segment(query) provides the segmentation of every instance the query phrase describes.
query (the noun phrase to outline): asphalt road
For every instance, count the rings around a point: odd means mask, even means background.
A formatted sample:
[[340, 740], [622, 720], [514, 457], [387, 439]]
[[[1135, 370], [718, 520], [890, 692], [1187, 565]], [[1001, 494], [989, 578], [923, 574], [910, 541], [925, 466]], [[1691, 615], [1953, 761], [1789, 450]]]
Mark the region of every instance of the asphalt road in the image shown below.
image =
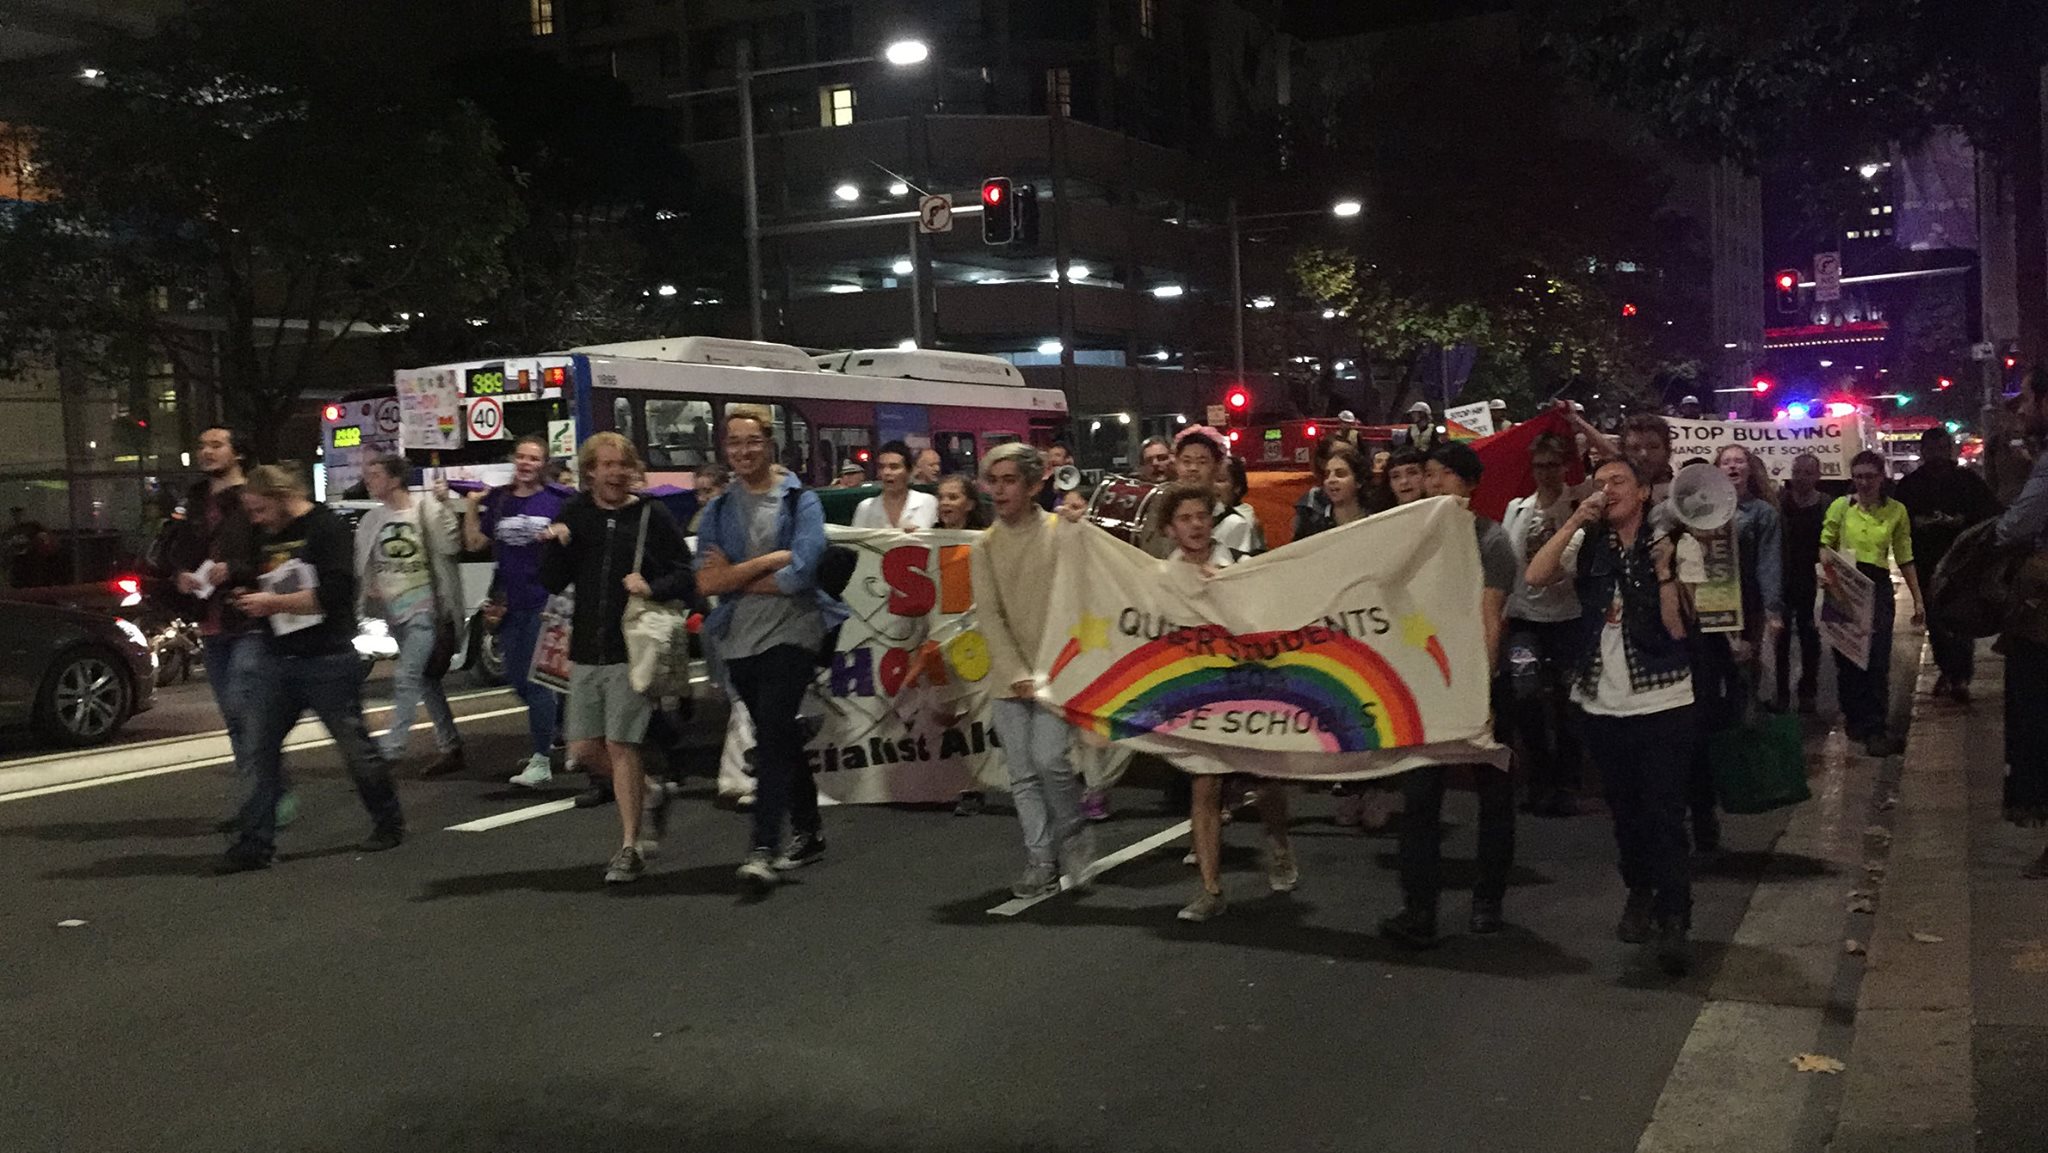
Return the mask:
[[[1443, 948], [1417, 956], [1389, 950], [1372, 928], [1398, 901], [1390, 840], [1334, 827], [1326, 797], [1304, 796], [1295, 825], [1304, 881], [1292, 898], [1265, 894], [1252, 827], [1232, 828], [1231, 912], [1204, 927], [1173, 919], [1195, 887], [1177, 840], [1016, 917], [990, 916], [1022, 860], [1008, 810], [962, 820], [942, 810], [868, 807], [828, 810], [829, 858], [763, 901], [744, 896], [732, 874], [747, 841], [746, 816], [713, 808], [707, 777], [694, 778], [642, 883], [606, 889], [599, 876], [618, 833], [612, 810], [566, 810], [473, 833], [447, 827], [548, 800], [500, 783], [523, 759], [520, 716], [467, 721], [471, 776], [401, 784], [413, 836], [399, 851], [364, 858], [350, 849], [368, 827], [329, 748], [292, 754], [304, 805], [272, 871], [224, 878], [209, 875], [234, 782], [226, 768], [205, 768], [0, 803], [0, 1150], [129, 1150], [972, 1151], [1401, 1150], [1634, 1150], [1782, 818], [1730, 818], [1731, 863], [1698, 886], [1701, 971], [1676, 986], [1643, 971], [1610, 933], [1622, 896], [1605, 818], [1523, 819], [1506, 935], [1463, 937], [1472, 797], [1452, 794]], [[1130, 787], [1101, 835], [1106, 852], [1173, 825], [1156, 790]], [[507, 697], [464, 701], [462, 713], [498, 712]]]

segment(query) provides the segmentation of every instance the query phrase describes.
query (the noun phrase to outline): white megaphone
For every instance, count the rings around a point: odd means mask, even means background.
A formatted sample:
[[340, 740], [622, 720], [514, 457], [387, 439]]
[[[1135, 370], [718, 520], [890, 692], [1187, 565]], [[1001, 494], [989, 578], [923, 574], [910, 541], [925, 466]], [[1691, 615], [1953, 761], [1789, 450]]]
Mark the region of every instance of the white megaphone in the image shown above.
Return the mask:
[[1739, 495], [1734, 485], [1718, 468], [1706, 465], [1682, 468], [1673, 479], [1666, 504], [1679, 522], [1694, 532], [1709, 533], [1723, 528], [1734, 515], [1739, 503]]
[[1062, 493], [1077, 490], [1083, 481], [1079, 469], [1070, 463], [1056, 467], [1052, 475], [1052, 481], [1055, 491]]

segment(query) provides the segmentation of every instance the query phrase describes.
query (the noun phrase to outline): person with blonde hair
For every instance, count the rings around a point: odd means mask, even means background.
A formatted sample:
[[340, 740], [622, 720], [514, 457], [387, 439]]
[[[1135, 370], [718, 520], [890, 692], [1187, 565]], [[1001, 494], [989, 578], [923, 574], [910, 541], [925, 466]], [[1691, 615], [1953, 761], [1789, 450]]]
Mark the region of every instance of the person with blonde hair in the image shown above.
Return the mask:
[[253, 717], [246, 747], [252, 786], [236, 823], [236, 838], [219, 867], [225, 873], [266, 869], [274, 856], [278, 799], [283, 789], [283, 742], [304, 711], [313, 710], [334, 741], [373, 824], [371, 835], [357, 846], [363, 853], [395, 849], [405, 837], [405, 822], [387, 762], [368, 734], [361, 708], [361, 672], [356, 651], [356, 579], [351, 530], [336, 514], [309, 499], [305, 482], [296, 472], [274, 464], [250, 470], [242, 487], [242, 506], [256, 533], [257, 581], [234, 595], [235, 610], [264, 625], [245, 688]]
[[[562, 723], [570, 759], [592, 774], [594, 789], [607, 774], [621, 819], [622, 839], [603, 876], [607, 884], [632, 882], [643, 874], [646, 845], [640, 829], [647, 786], [641, 751], [655, 703], [632, 686], [623, 623], [629, 598], [657, 601], [690, 600], [694, 593], [689, 547], [665, 506], [631, 492], [643, 466], [632, 443], [616, 432], [599, 432], [583, 442], [577, 460], [586, 489], [570, 500], [546, 531], [539, 581], [551, 594], [576, 589], [570, 648], [573, 670]], [[666, 807], [655, 809], [653, 832], [659, 837]]]

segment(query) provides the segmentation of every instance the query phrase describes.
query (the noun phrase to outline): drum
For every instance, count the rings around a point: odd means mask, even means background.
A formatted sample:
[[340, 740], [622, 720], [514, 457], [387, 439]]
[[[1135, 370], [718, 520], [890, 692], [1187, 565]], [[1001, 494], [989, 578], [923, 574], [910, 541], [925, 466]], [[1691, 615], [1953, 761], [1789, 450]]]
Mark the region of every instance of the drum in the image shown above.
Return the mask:
[[1150, 535], [1149, 518], [1158, 495], [1165, 487], [1135, 477], [1106, 475], [1096, 488], [1090, 500], [1088, 519], [1125, 542], [1140, 546]]

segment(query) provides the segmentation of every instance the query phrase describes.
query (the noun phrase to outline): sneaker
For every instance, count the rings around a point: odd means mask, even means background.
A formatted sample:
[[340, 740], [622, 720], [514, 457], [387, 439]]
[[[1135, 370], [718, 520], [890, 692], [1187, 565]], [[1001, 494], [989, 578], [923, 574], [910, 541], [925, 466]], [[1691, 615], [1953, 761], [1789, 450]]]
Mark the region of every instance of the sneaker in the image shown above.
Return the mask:
[[593, 808], [613, 803], [614, 798], [613, 790], [607, 781], [593, 779], [591, 784], [582, 792], [576, 795], [573, 802], [575, 808]]
[[375, 853], [391, 850], [402, 844], [406, 834], [402, 827], [387, 827], [376, 830], [367, 838], [357, 845], [358, 851], [364, 853]]
[[1097, 858], [1097, 845], [1093, 830], [1084, 826], [1076, 828], [1064, 841], [1059, 849], [1059, 867], [1075, 888], [1087, 887], [1091, 879], [1090, 872]]
[[1182, 861], [1183, 865], [1194, 866], [1199, 865], [1199, 859], [1198, 854], [1194, 849], [1190, 849], [1185, 855]]
[[1081, 801], [1081, 815], [1085, 821], [1100, 822], [1108, 820], [1111, 814], [1107, 791], [1091, 788], [1084, 791]]
[[535, 754], [529, 758], [524, 769], [520, 773], [509, 778], [508, 783], [514, 786], [535, 789], [547, 786], [552, 782], [554, 776], [549, 757], [542, 754]]
[[673, 795], [659, 781], [650, 781], [643, 808], [647, 839], [658, 842], [666, 836], [673, 802]]
[[1624, 910], [1616, 928], [1616, 936], [1621, 942], [1629, 944], [1642, 944], [1650, 939], [1652, 928], [1652, 891], [1646, 888], [1630, 890]]
[[467, 766], [466, 759], [462, 748], [458, 746], [444, 751], [421, 771], [422, 777], [438, 777], [465, 770]]
[[761, 888], [771, 888], [780, 882], [780, 876], [773, 867], [774, 855], [768, 849], [756, 849], [751, 851], [746, 860], [738, 869], [736, 874], [739, 879]]
[[1022, 899], [1051, 895], [1059, 891], [1059, 877], [1054, 865], [1034, 863], [1027, 867], [1011, 887], [1012, 896]]
[[1434, 948], [1438, 943], [1435, 912], [1410, 907], [1379, 921], [1379, 932], [1384, 939], [1406, 950], [1419, 951]]
[[986, 804], [984, 792], [976, 790], [967, 790], [960, 793], [952, 814], [957, 817], [969, 817], [979, 815], [985, 811]]
[[275, 808], [275, 824], [278, 829], [286, 828], [295, 821], [299, 811], [299, 801], [296, 792], [288, 791], [280, 795]]
[[796, 833], [791, 839], [785, 850], [772, 861], [772, 868], [779, 872], [791, 871], [821, 860], [827, 848], [826, 842], [821, 834]]
[[603, 878], [606, 884], [628, 883], [640, 879], [644, 869], [644, 860], [638, 848], [634, 846], [621, 846], [611, 859]]
[[1177, 918], [1182, 921], [1197, 923], [1205, 922], [1222, 914], [1227, 908], [1227, 901], [1221, 892], [1211, 892], [1204, 889], [1188, 904], [1178, 911]]
[[1295, 889], [1299, 880], [1299, 869], [1290, 846], [1282, 846], [1269, 841], [1265, 853], [1266, 874], [1271, 890], [1276, 893], [1289, 893]]
[[1473, 899], [1468, 922], [1468, 931], [1476, 935], [1488, 935], [1501, 932], [1504, 926], [1502, 901], [1477, 898]]
[[1660, 969], [1670, 977], [1683, 977], [1690, 972], [1692, 961], [1691, 950], [1683, 920], [1663, 919], [1657, 923], [1653, 932], [1655, 958]]

